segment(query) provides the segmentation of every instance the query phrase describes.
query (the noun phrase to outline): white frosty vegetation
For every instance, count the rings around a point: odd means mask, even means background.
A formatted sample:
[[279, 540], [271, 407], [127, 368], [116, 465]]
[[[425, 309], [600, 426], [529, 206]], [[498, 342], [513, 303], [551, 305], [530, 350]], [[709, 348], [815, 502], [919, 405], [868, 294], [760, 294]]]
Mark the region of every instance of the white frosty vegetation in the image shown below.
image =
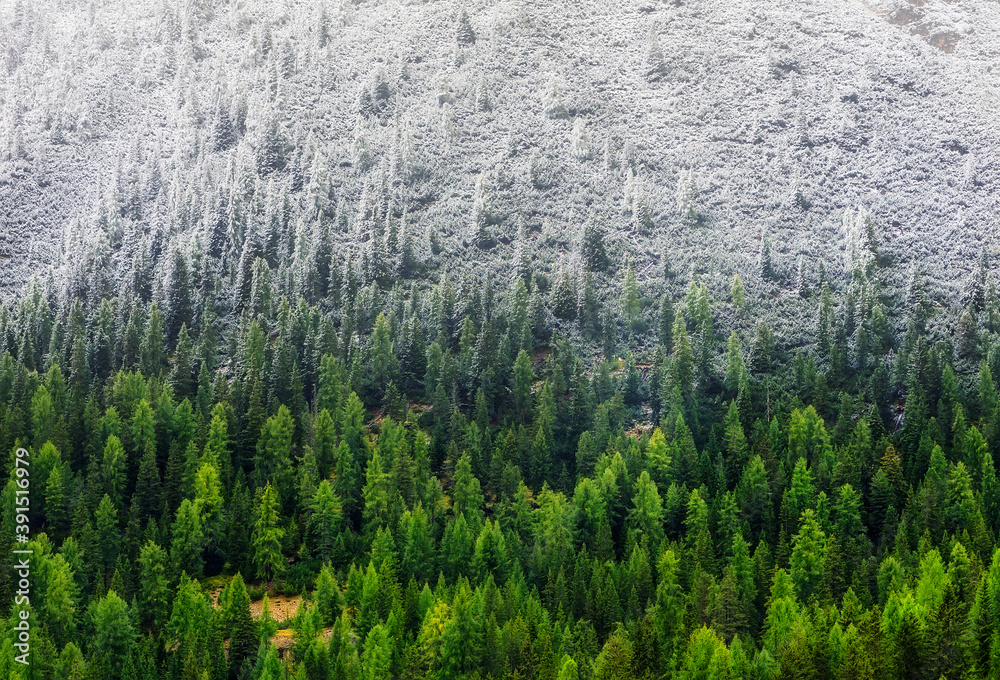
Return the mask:
[[584, 120], [581, 118], [577, 118], [570, 134], [570, 142], [572, 155], [579, 160], [584, 160], [590, 157], [590, 148], [589, 137]]
[[862, 271], [868, 272], [878, 259], [878, 242], [875, 230], [875, 222], [869, 210], [861, 204], [856, 210], [846, 209], [842, 219], [842, 228], [846, 244], [845, 255], [845, 267], [849, 270], [859, 267]]
[[546, 116], [553, 119], [566, 119], [570, 116], [567, 108], [563, 101], [560, 87], [556, 78], [552, 77], [543, 93], [542, 100], [543, 110]]
[[667, 73], [667, 68], [665, 59], [659, 43], [657, 26], [654, 22], [650, 27], [647, 40], [646, 53], [646, 65], [647, 67], [646, 76], [649, 81], [654, 82], [659, 81], [665, 77]]
[[493, 108], [492, 98], [490, 94], [488, 85], [485, 76], [480, 76], [477, 86], [475, 96], [475, 107], [478, 112], [490, 112]]
[[697, 219], [696, 202], [696, 186], [693, 171], [689, 169], [680, 173], [678, 180], [676, 192], [676, 204], [679, 215], [686, 221], [693, 221]]

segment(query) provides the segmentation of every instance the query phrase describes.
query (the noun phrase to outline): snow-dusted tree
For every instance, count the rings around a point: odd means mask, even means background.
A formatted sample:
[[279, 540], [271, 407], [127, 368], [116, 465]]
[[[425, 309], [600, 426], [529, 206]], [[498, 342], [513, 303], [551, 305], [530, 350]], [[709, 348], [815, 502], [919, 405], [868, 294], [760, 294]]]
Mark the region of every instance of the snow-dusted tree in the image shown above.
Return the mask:
[[442, 108], [440, 120], [441, 122], [441, 129], [445, 142], [445, 148], [449, 148], [459, 140], [460, 136], [460, 132], [455, 123], [454, 111], [453, 106], [449, 105]]
[[547, 117], [554, 119], [569, 119], [569, 112], [563, 101], [560, 87], [556, 78], [552, 76], [542, 96], [543, 111]]
[[677, 209], [683, 220], [692, 222], [697, 219], [696, 200], [696, 187], [692, 169], [680, 173], [677, 186], [676, 195]]
[[638, 318], [641, 309], [634, 267], [629, 259], [626, 269], [622, 285], [622, 290], [621, 297], [623, 314], [628, 321], [633, 327]]
[[306, 192], [307, 217], [311, 219], [319, 219], [327, 217], [331, 212], [331, 196], [329, 178], [326, 162], [322, 154], [315, 152], [313, 156]]
[[165, 290], [165, 297], [164, 312], [167, 337], [170, 342], [174, 341], [184, 325], [191, 326], [193, 322], [193, 314], [190, 283], [186, 259], [180, 250], [175, 250], [172, 257], [170, 278]]
[[443, 250], [443, 245], [441, 242], [436, 225], [433, 223], [428, 224], [428, 239], [430, 251], [434, 255], [440, 254]]
[[532, 155], [529, 161], [528, 168], [529, 179], [533, 187], [537, 189], [543, 189], [547, 187], [549, 183], [549, 179], [541, 157], [536, 150]]
[[492, 99], [489, 90], [485, 76], [480, 76], [477, 86], [475, 96], [475, 107], [478, 112], [488, 112], [492, 111], [493, 107]]
[[413, 239], [412, 235], [413, 227], [406, 218], [405, 213], [401, 221], [402, 227], [400, 237], [399, 273], [403, 278], [407, 278], [413, 275], [416, 271], [419, 265], [416, 253], [414, 249]]
[[795, 117], [795, 133], [796, 137], [795, 142], [800, 146], [811, 146], [812, 142], [809, 135], [809, 124], [807, 116], [800, 105], [797, 109]]
[[495, 218], [493, 211], [492, 198], [492, 183], [487, 173], [481, 173], [477, 180], [474, 192], [473, 212], [474, 243], [481, 248], [491, 248], [495, 243], [489, 229]]
[[985, 247], [981, 252], [977, 269], [971, 277], [962, 297], [962, 302], [964, 306], [976, 313], [982, 312], [985, 306], [987, 282], [989, 267], [989, 258]]
[[359, 116], [355, 126], [354, 137], [352, 147], [352, 163], [362, 173], [366, 172], [371, 168], [372, 160], [372, 155], [367, 132]]
[[770, 280], [774, 278], [776, 273], [773, 265], [770, 246], [770, 243], [765, 230], [762, 230], [758, 266], [758, 271], [762, 279], [766, 280]]
[[274, 107], [266, 103], [262, 103], [249, 123], [250, 127], [249, 133], [250, 143], [253, 150], [258, 174], [265, 175], [284, 167], [285, 159], [285, 139], [277, 113]]
[[587, 132], [585, 123], [582, 118], [576, 118], [570, 136], [570, 140], [571, 152], [574, 157], [580, 160], [584, 160], [590, 157], [590, 151], [589, 136]]
[[420, 170], [412, 127], [407, 123], [397, 132], [396, 141], [392, 158], [392, 167], [389, 176], [404, 182], [409, 182], [419, 176]]
[[233, 146], [236, 140], [236, 132], [231, 117], [228, 103], [224, 98], [220, 96], [215, 109], [212, 124], [212, 146], [215, 151], [223, 151], [227, 150]]
[[739, 310], [744, 310], [746, 307], [745, 288], [739, 273], [735, 273], [732, 280], [730, 293], [733, 305]]
[[635, 199], [640, 190], [640, 186], [641, 182], [636, 175], [633, 168], [629, 166], [626, 169], [624, 187], [624, 202], [625, 210], [630, 212], [633, 211]]
[[632, 212], [633, 226], [636, 231], [641, 234], [648, 234], [654, 225], [651, 211], [649, 207], [645, 192], [643, 190], [636, 198]]
[[556, 284], [552, 293], [552, 312], [558, 318], [566, 320], [571, 320], [575, 318], [577, 309], [577, 296], [569, 276], [565, 269], [561, 268], [557, 278]]
[[455, 35], [457, 44], [464, 47], [476, 43], [476, 34], [472, 27], [467, 11], [463, 7], [458, 13], [456, 21], [456, 31]]
[[358, 84], [354, 107], [355, 113], [359, 116], [367, 116], [372, 114], [375, 110], [374, 104], [372, 100], [371, 90], [366, 82], [362, 81]]
[[878, 264], [879, 258], [879, 248], [878, 239], [875, 228], [875, 222], [870, 212], [863, 206], [859, 206], [857, 210], [846, 209], [843, 216], [842, 224], [846, 241], [845, 260], [845, 266], [850, 270], [859, 268], [866, 273], [871, 273], [872, 268]]
[[371, 97], [373, 105], [376, 111], [381, 111], [387, 106], [391, 97], [391, 90], [385, 70], [382, 66], [377, 66], [373, 71], [370, 77]]
[[517, 267], [517, 277], [522, 280], [529, 293], [533, 277], [533, 269], [527, 239], [526, 230], [522, 222], [518, 228], [517, 238], [515, 244], [515, 255], [514, 259]]
[[605, 248], [602, 231], [594, 222], [589, 222], [585, 227], [581, 247], [581, 257], [586, 267], [590, 271], [604, 271], [610, 262]]
[[316, 46], [321, 49], [327, 46], [331, 38], [331, 20], [330, 15], [327, 10], [325, 1], [321, 0], [317, 5], [315, 18], [312, 23], [312, 28], [316, 41]]
[[625, 139], [625, 140], [620, 153], [621, 165], [626, 168], [630, 168], [634, 171], [637, 166], [637, 154], [633, 142], [629, 139]]
[[806, 262], [804, 256], [800, 255], [797, 265], [795, 283], [795, 288], [801, 297], [809, 297], [811, 293], [809, 281], [809, 276]]
[[978, 184], [977, 169], [977, 159], [975, 155], [970, 153], [963, 167], [960, 183], [960, 187], [964, 190], [971, 190]]
[[452, 103], [453, 97], [450, 82], [446, 73], [439, 73], [435, 80], [435, 98], [439, 106]]
[[603, 163], [605, 172], [613, 172], [618, 166], [618, 164], [614, 148], [614, 145], [610, 136], [605, 139], [603, 146]]
[[664, 78], [667, 73], [667, 65], [662, 51], [659, 44], [657, 32], [657, 27], [654, 22], [650, 27], [649, 35], [647, 40], [646, 57], [646, 76], [649, 81], [656, 82]]

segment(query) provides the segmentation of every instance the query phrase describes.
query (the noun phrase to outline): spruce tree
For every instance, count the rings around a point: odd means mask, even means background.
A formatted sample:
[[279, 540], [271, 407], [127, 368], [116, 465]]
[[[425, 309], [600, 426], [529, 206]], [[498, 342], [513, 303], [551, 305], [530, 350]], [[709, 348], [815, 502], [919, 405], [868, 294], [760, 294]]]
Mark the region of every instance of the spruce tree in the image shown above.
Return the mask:
[[600, 272], [606, 270], [610, 262], [605, 248], [603, 235], [599, 227], [594, 222], [588, 222], [584, 229], [583, 239], [581, 246], [581, 256], [586, 266], [589, 271]]
[[577, 297], [572, 283], [566, 270], [562, 269], [559, 274], [552, 295], [552, 312], [558, 318], [566, 320], [572, 320], [576, 318]]
[[191, 291], [191, 287], [186, 259], [179, 250], [175, 250], [173, 255], [169, 282], [166, 289], [164, 316], [165, 329], [168, 342], [172, 345], [176, 340], [183, 326], [191, 327], [193, 320], [193, 313]]

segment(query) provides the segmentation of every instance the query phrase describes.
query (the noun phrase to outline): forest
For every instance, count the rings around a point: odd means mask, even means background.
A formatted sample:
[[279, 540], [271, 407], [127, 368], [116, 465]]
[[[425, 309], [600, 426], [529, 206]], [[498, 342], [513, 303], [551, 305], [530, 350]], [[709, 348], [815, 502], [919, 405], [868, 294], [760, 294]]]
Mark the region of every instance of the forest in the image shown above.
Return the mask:
[[1000, 676], [1000, 299], [995, 71], [1000, 15], [995, 2], [798, 1], [412, 0], [0, 0], [0, 560], [0, 677], [15, 680], [821, 680], [997, 680]]
[[[599, 227], [588, 228], [579, 257], [587, 268], [579, 295], [559, 281], [543, 294], [527, 259], [518, 264], [508, 293], [442, 279], [427, 290], [361, 278], [351, 261], [329, 253], [275, 281], [264, 256], [239, 273], [228, 326], [181, 254], [174, 257], [159, 307], [140, 261], [115, 295], [96, 300], [58, 294], [34, 280], [15, 304], [0, 307], [0, 439], [7, 481], [0, 499], [0, 553], [21, 547], [17, 515], [29, 515], [32, 584], [29, 604], [14, 605], [15, 571], [0, 571], [0, 600], [10, 632], [22, 617], [31, 621], [31, 665], [18, 664], [12, 634], [3, 638], [0, 666], [5, 677], [144, 680], [466, 678], [994, 678], [1000, 670], [1000, 492], [993, 457], [999, 442], [1000, 305], [986, 253], [968, 284], [955, 337], [928, 342], [925, 326], [935, 307], [917, 270], [897, 314], [907, 322], [903, 337], [892, 335], [878, 274], [882, 261], [870, 215], [860, 225], [851, 282], [834, 296], [830, 280], [797, 292], [815, 308], [815, 346], [786, 348], [763, 321], [746, 338], [717, 331], [717, 319], [750, 314], [757, 304], [736, 275], [728, 299], [714, 300], [695, 275], [684, 288], [664, 269], [670, 295], [640, 297], [632, 264], [621, 265], [614, 310], [593, 298], [589, 278], [612, 267]], [[600, 344], [599, 360], [585, 364], [566, 329]], [[21, 447], [30, 459], [30, 508], [19, 501]], [[270, 603], [284, 597], [298, 604], [279, 621]]]

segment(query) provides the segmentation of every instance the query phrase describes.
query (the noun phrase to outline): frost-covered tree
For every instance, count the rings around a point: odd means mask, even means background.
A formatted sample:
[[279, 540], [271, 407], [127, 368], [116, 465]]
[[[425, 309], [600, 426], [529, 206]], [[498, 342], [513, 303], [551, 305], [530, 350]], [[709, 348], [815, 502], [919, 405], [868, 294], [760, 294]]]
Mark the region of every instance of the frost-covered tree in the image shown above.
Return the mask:
[[651, 82], [657, 82], [664, 78], [667, 74], [667, 65], [662, 51], [659, 44], [657, 27], [655, 23], [650, 26], [646, 48], [646, 78]]
[[678, 212], [683, 220], [691, 222], [697, 220], [696, 199], [696, 187], [694, 177], [693, 170], [688, 170], [680, 172], [676, 192], [676, 203]]
[[986, 294], [989, 266], [989, 257], [985, 248], [983, 248], [980, 257], [977, 268], [969, 280], [962, 297], [962, 304], [977, 314], [985, 309]]
[[475, 93], [475, 107], [478, 112], [489, 112], [493, 110], [493, 102], [485, 76], [480, 76]]
[[355, 125], [353, 142], [351, 149], [351, 159], [354, 166], [358, 168], [359, 172], [364, 173], [370, 169], [372, 164], [372, 156], [371, 147], [367, 131], [360, 116]]
[[477, 38], [476, 34], [472, 26], [466, 9], [463, 7], [458, 13], [456, 20], [455, 37], [458, 45], [463, 46], [474, 44]]
[[570, 143], [572, 155], [579, 160], [584, 160], [590, 157], [590, 149], [589, 136], [587, 132], [585, 123], [582, 118], [576, 118], [570, 136]]
[[285, 139], [276, 107], [267, 103], [261, 103], [249, 124], [248, 136], [255, 160], [258, 173], [264, 175], [282, 169], [285, 164]]
[[731, 285], [730, 294], [733, 305], [740, 310], [744, 310], [746, 307], [745, 288], [738, 272], [733, 277]]
[[542, 100], [543, 111], [546, 116], [553, 119], [568, 119], [570, 114], [564, 102], [559, 84], [555, 77], [552, 77], [543, 93]]
[[569, 320], [576, 319], [577, 296], [571, 281], [569, 275], [565, 269], [561, 269], [552, 293], [552, 311], [555, 316], [562, 319]]
[[584, 229], [583, 239], [581, 245], [581, 256], [585, 266], [590, 271], [600, 272], [606, 270], [610, 262], [607, 254], [601, 229], [593, 222], [588, 222]]
[[490, 232], [489, 227], [496, 219], [493, 212], [491, 180], [487, 174], [483, 173], [477, 178], [473, 201], [473, 241], [480, 248], [489, 248], [496, 244]]
[[633, 324], [637, 321], [640, 310], [640, 303], [634, 267], [630, 260], [627, 265], [622, 285], [622, 310], [629, 323]]
[[773, 264], [771, 250], [770, 241], [765, 230], [763, 230], [760, 239], [761, 244], [760, 247], [758, 263], [758, 273], [764, 281], [773, 280], [776, 276], [776, 272]]
[[872, 268], [878, 265], [879, 259], [879, 243], [874, 219], [869, 210], [863, 206], [859, 206], [856, 211], [848, 208], [844, 213], [842, 220], [842, 226], [846, 242], [845, 259], [845, 264], [848, 269], [858, 268], [866, 273], [870, 273]]
[[172, 342], [176, 339], [182, 327], [186, 325], [190, 327], [193, 322], [193, 314], [190, 283], [186, 259], [179, 249], [175, 249], [172, 258], [170, 278], [166, 291], [166, 297], [164, 307], [164, 314], [168, 341]]

